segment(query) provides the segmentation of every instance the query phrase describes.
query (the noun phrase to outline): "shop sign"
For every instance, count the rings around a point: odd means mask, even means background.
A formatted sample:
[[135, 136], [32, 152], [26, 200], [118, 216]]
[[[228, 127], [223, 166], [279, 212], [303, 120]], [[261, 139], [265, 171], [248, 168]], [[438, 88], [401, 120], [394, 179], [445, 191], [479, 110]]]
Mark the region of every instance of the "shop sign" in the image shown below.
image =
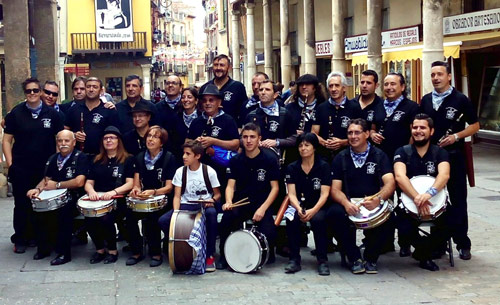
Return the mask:
[[333, 43], [330, 39], [330, 41], [324, 41], [316, 42], [316, 47], [315, 45], [316, 52], [316, 56], [326, 56], [334, 54], [333, 53], [332, 47], [333, 49]]
[[90, 65], [87, 63], [80, 63], [78, 64], [65, 64], [64, 67], [64, 73], [72, 73], [77, 75], [75, 76], [88, 76], [90, 73]]
[[[382, 32], [382, 49], [386, 48], [397, 47], [414, 43], [419, 42], [418, 25], [413, 27], [405, 28], [386, 31]], [[367, 35], [362, 35], [358, 36], [345, 38], [345, 53], [363, 52], [368, 50], [368, 40]]]
[[498, 9], [493, 9], [458, 15], [443, 18], [443, 34], [445, 35], [465, 33], [480, 31], [497, 29], [500, 28], [500, 8]]

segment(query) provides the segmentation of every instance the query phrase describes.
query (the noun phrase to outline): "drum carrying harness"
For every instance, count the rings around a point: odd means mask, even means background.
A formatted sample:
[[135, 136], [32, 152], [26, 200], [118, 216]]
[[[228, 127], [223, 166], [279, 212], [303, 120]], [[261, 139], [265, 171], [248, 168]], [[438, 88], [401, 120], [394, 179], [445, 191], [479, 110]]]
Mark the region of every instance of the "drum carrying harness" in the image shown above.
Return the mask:
[[[202, 171], [205, 184], [206, 187], [209, 194], [213, 194], [213, 190], [208, 174], [208, 169], [207, 165], [202, 163], [201, 165], [202, 167]], [[184, 165], [182, 174], [182, 178], [181, 197], [185, 192], [185, 191], [187, 183], [187, 166], [185, 166]]]

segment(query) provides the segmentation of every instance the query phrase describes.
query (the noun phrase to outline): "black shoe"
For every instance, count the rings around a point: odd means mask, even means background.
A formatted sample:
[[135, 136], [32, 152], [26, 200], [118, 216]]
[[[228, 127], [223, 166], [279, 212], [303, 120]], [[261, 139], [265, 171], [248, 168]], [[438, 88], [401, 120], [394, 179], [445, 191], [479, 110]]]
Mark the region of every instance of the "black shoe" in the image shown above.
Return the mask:
[[50, 251], [49, 253], [38, 252], [37, 251], [33, 257], [34, 260], [40, 260], [45, 258], [49, 256], [50, 255]]
[[59, 255], [51, 261], [50, 264], [51, 265], [55, 266], [65, 264], [71, 261], [71, 257], [67, 255]]
[[132, 256], [127, 259], [126, 264], [127, 266], [131, 266], [136, 264], [143, 260], [144, 258], [144, 256], [142, 254], [137, 257]]
[[460, 259], [465, 260], [470, 260], [471, 258], [471, 254], [470, 249], [459, 249], [459, 255]]
[[118, 259], [118, 253], [116, 254], [112, 254], [108, 253], [108, 254], [105, 258], [103, 262], [104, 264], [108, 264], [115, 263]]
[[297, 272], [301, 270], [301, 267], [299, 263], [293, 260], [290, 260], [285, 268], [285, 273], [287, 273], [289, 274]]
[[26, 252], [26, 248], [28, 248], [24, 245], [18, 244], [15, 244], [13, 249], [14, 253], [21, 254]]
[[360, 259], [358, 259], [352, 264], [351, 271], [354, 274], [361, 274], [366, 272], [363, 261]]
[[326, 262], [318, 264], [318, 274], [322, 276], [326, 276], [330, 275], [330, 271], [327, 263]]
[[94, 264], [102, 262], [105, 258], [106, 257], [106, 253], [100, 253], [96, 252], [91, 256], [90, 260], [90, 264]]
[[401, 257], [408, 257], [412, 254], [411, 249], [411, 247], [409, 246], [404, 246], [400, 248], [399, 255]]
[[163, 262], [163, 260], [161, 256], [160, 259], [151, 258], [150, 265], [150, 267], [156, 267], [160, 266]]
[[438, 271], [439, 269], [438, 265], [437, 265], [431, 260], [422, 260], [421, 262], [420, 260], [419, 266], [420, 268], [425, 269], [431, 271]]
[[217, 262], [216, 263], [216, 269], [218, 270], [222, 270], [227, 268], [228, 266], [227, 262], [225, 258], [221, 256]]
[[364, 266], [365, 268], [365, 272], [368, 274], [376, 274], [378, 273], [377, 264], [372, 262], [370, 262], [366, 261]]

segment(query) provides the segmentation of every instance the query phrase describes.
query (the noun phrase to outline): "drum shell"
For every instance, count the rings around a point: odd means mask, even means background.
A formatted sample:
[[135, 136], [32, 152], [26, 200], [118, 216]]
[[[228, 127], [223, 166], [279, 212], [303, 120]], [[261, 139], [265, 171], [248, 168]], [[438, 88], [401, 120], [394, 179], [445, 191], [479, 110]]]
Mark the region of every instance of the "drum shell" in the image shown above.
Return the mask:
[[389, 219], [392, 211], [392, 200], [385, 200], [381, 208], [381, 212], [376, 214], [371, 217], [367, 218], [358, 218], [354, 216], [349, 216], [349, 219], [353, 222], [357, 229], [371, 229], [379, 226]]
[[[126, 202], [128, 208], [135, 212], [146, 212], [146, 213], [158, 211], [164, 208], [167, 203], [167, 196], [157, 196], [156, 197], [144, 200], [138, 199], [139, 198], [127, 197]], [[162, 197], [158, 199], [157, 197]]]
[[[261, 269], [266, 263], [268, 259], [269, 255], [269, 247], [266, 236], [254, 228], [250, 230], [244, 229], [231, 233], [227, 239], [224, 247], [225, 257], [228, 264], [233, 270], [239, 273], [249, 273], [254, 272]], [[251, 243], [245, 246], [255, 247], [260, 254], [255, 264], [249, 264], [242, 266], [242, 264], [237, 264], [242, 261], [237, 261], [235, 258], [227, 254], [231, 253], [229, 249], [235, 245], [234, 242], [238, 242], [239, 237], [237, 236], [242, 234], [246, 234], [250, 237]], [[241, 250], [246, 250], [244, 246]]]
[[[433, 197], [430, 200], [432, 204], [437, 206], [437, 209], [431, 209], [430, 215], [422, 216], [418, 214], [418, 210], [415, 205], [412, 199], [404, 193], [401, 193], [399, 200], [400, 206], [413, 218], [420, 221], [432, 221], [444, 213], [449, 199], [447, 188], [446, 187], [441, 190]], [[417, 192], [422, 193], [432, 186], [436, 178], [430, 176], [422, 175], [411, 177], [410, 181]]]
[[201, 211], [189, 211], [177, 210], [173, 212], [170, 224], [169, 235], [169, 261], [170, 267], [173, 273], [183, 273], [189, 271], [193, 262], [196, 257], [197, 253], [188, 243], [189, 238], [195, 224], [201, 217]]
[[[77, 208], [84, 217], [101, 217], [107, 214], [116, 209], [117, 204], [116, 200], [111, 200], [107, 203], [98, 207], [83, 207], [82, 204], [88, 200], [83, 200], [88, 197], [88, 195], [84, 195], [78, 200], [77, 204]], [[102, 194], [97, 193], [100, 195]]]
[[44, 212], [56, 210], [62, 207], [67, 204], [71, 199], [71, 195], [70, 193], [67, 189], [66, 191], [61, 194], [61, 195], [46, 199], [39, 200], [37, 199], [31, 199], [33, 211], [38, 212]]

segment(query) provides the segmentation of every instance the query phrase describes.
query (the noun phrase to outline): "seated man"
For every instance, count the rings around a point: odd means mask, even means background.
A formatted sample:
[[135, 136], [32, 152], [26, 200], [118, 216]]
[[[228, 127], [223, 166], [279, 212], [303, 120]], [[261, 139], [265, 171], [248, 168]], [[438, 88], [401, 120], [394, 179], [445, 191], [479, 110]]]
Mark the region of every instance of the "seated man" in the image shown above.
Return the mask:
[[179, 210], [196, 211], [201, 209], [200, 203], [193, 203], [189, 201], [201, 200], [206, 201], [212, 201], [212, 203], [204, 203], [206, 222], [207, 239], [206, 252], [206, 264], [205, 271], [210, 272], [215, 271], [215, 263], [214, 259], [217, 230], [217, 213], [213, 205], [220, 200], [220, 186], [216, 173], [214, 169], [200, 162], [204, 149], [199, 141], [187, 140], [183, 147], [183, 157], [184, 167], [181, 167], [176, 170], [172, 183], [175, 187], [175, 191], [173, 203], [173, 210], [171, 210], [159, 218], [158, 222], [164, 234], [168, 237], [169, 233], [171, 218], [174, 210]]
[[[356, 228], [348, 216], [359, 214], [360, 206], [364, 206], [367, 210], [371, 211], [379, 207], [385, 200], [392, 198], [395, 188], [395, 183], [391, 165], [387, 156], [379, 149], [371, 145], [368, 141], [370, 130], [366, 121], [362, 119], [353, 119], [348, 124], [347, 134], [349, 145], [349, 149], [342, 150], [335, 158], [332, 165], [333, 180], [331, 190], [331, 196], [335, 202], [328, 211], [328, 216], [331, 221], [335, 237], [352, 264], [351, 270], [354, 274], [367, 273], [375, 274], [378, 272], [376, 263], [381, 252], [381, 248], [389, 235], [390, 227], [387, 221], [377, 227], [363, 230], [365, 241], [364, 262], [361, 258], [360, 251], [356, 244]], [[351, 198], [365, 198], [359, 205], [351, 202]]]
[[[268, 263], [273, 263], [275, 260], [274, 248], [276, 236], [276, 230], [272, 215], [271, 205], [277, 197], [279, 191], [278, 180], [280, 176], [279, 166], [274, 153], [267, 150], [260, 150], [259, 145], [261, 138], [260, 128], [251, 122], [243, 126], [241, 135], [244, 147], [244, 151], [230, 159], [228, 171], [228, 182], [226, 190], [226, 202], [222, 207], [224, 212], [220, 226], [220, 258], [217, 264], [217, 269], [225, 269], [227, 265], [224, 253], [224, 244], [230, 233], [239, 229], [243, 222], [250, 219], [258, 225], [259, 231], [265, 235], [269, 244], [269, 256]], [[232, 208], [233, 199], [242, 199], [248, 197], [250, 204], [242, 207]]]
[[[430, 143], [431, 136], [434, 134], [434, 127], [433, 120], [426, 114], [417, 114], [411, 125], [413, 144], [406, 145], [396, 150], [394, 161], [394, 172], [398, 185], [405, 194], [412, 199], [418, 210], [420, 216], [429, 216], [431, 204], [429, 200], [445, 187], [450, 176], [450, 169], [449, 156], [446, 150], [436, 145]], [[403, 236], [414, 246], [415, 250], [413, 254], [414, 258], [420, 261], [419, 266], [424, 269], [436, 272], [440, 268], [431, 260], [433, 251], [438, 250], [439, 246], [446, 242], [448, 230], [444, 227], [446, 222], [446, 213], [437, 218], [433, 222], [440, 230], [432, 231], [430, 235], [425, 237], [421, 236], [418, 231], [418, 227], [421, 223], [418, 219], [413, 218], [402, 208], [397, 208], [396, 213], [398, 221], [398, 228], [399, 234]], [[419, 194], [409, 180], [417, 175], [427, 175], [436, 178], [432, 186], [424, 194]]]

